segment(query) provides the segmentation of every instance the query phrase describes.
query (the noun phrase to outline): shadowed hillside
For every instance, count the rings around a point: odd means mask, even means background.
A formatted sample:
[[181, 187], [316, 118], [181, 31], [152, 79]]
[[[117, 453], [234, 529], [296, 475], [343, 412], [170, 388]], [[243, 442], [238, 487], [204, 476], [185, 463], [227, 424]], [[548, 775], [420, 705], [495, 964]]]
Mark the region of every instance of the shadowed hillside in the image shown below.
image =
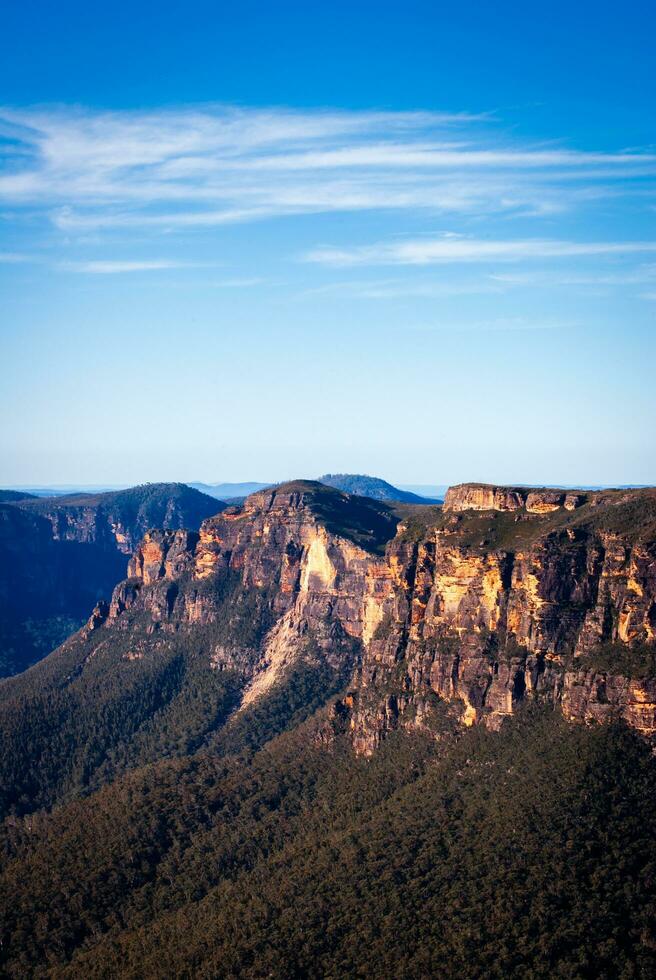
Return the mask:
[[197, 529], [204, 519], [218, 512], [225, 505], [182, 484], [151, 484], [122, 491], [43, 498], [11, 494], [11, 503], [0, 504], [0, 676], [16, 673], [38, 660], [57, 646], [87, 618], [99, 598], [109, 598], [115, 585], [125, 574], [128, 557], [144, 533], [151, 527]]

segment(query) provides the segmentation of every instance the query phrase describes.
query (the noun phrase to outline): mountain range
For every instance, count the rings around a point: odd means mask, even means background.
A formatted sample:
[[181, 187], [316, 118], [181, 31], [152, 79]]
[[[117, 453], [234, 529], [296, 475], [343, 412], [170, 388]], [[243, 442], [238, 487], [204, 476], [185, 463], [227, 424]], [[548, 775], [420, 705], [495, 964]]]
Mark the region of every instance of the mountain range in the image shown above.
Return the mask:
[[[296, 481], [260, 490], [228, 508], [188, 488], [138, 488], [126, 498], [3, 504], [2, 511], [25, 523], [23, 568], [63, 542], [90, 549], [112, 540], [128, 572], [61, 646], [30, 669], [0, 683], [0, 798], [2, 846], [2, 966], [6, 976], [445, 976], [651, 976], [656, 968], [656, 884], [653, 867], [656, 718], [656, 489], [596, 491], [466, 484], [448, 489], [443, 506], [371, 499], [313, 481]], [[20, 527], [11, 552], [19, 561]]]
[[[126, 560], [149, 528], [198, 530], [202, 520], [226, 507], [225, 500], [238, 501], [251, 493], [265, 488], [267, 484], [167, 484], [161, 483], [120, 490], [66, 493], [44, 496], [16, 490], [0, 490], [0, 676], [16, 673], [40, 659], [80, 626], [96, 600], [108, 596], [125, 572]], [[321, 480], [375, 499], [428, 503], [425, 499], [399, 490], [378, 478], [344, 475]], [[17, 505], [23, 513], [17, 511], [2, 505]]]
[[[362, 474], [326, 474], [317, 478], [319, 482], [347, 493], [368, 497], [378, 500], [398, 501], [409, 503], [442, 503], [442, 497], [433, 497], [427, 494], [420, 494], [396, 487], [382, 479]], [[273, 485], [264, 483], [228, 483], [212, 484], [194, 483], [190, 485], [199, 490], [225, 501], [240, 500], [251, 494]]]

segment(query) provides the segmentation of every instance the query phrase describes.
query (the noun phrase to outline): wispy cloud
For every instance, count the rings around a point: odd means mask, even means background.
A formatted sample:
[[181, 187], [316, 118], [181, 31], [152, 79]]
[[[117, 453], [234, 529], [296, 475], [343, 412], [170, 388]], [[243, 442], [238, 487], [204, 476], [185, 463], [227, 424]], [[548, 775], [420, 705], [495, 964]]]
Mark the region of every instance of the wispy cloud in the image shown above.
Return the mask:
[[603, 272], [587, 274], [568, 272], [544, 271], [527, 271], [490, 274], [489, 278], [498, 284], [513, 286], [587, 286], [598, 287], [631, 285], [656, 282], [656, 264], [640, 264], [635, 268], [619, 272]]
[[178, 269], [208, 268], [208, 263], [191, 263], [165, 259], [128, 261], [118, 260], [97, 260], [74, 262], [66, 262], [58, 263], [56, 267], [63, 271], [76, 272], [92, 274], [111, 274]]
[[325, 295], [334, 295], [352, 298], [387, 300], [401, 298], [432, 298], [478, 294], [497, 294], [506, 290], [504, 284], [496, 282], [489, 276], [484, 278], [470, 279], [462, 281], [428, 280], [415, 281], [401, 278], [378, 280], [356, 281], [341, 281], [330, 283], [305, 290], [300, 294], [301, 298]]
[[529, 259], [545, 259], [590, 256], [626, 255], [656, 252], [656, 241], [626, 242], [581, 242], [541, 239], [499, 240], [471, 239], [454, 236], [434, 239], [404, 240], [347, 248], [321, 247], [308, 251], [303, 257], [305, 261], [336, 267], [379, 265], [426, 265], [448, 263], [482, 262], [491, 260], [504, 261], [519, 261]]
[[656, 154], [634, 152], [584, 152], [556, 144], [528, 145], [506, 138], [489, 118], [469, 114], [412, 112], [289, 111], [212, 106], [149, 112], [106, 112], [77, 109], [0, 109], [0, 160], [4, 155], [0, 187], [0, 200], [11, 206], [43, 210], [63, 230], [137, 226], [171, 229], [255, 221], [282, 215], [371, 210], [406, 210], [478, 215], [488, 213], [550, 215], [605, 195], [629, 193], [639, 180], [656, 177]]
[[451, 321], [417, 324], [407, 328], [412, 331], [433, 333], [434, 332], [450, 332], [454, 333], [469, 332], [517, 332], [529, 332], [551, 330], [573, 329], [583, 325], [577, 321], [555, 320], [549, 320], [519, 316], [512, 317], [500, 317], [480, 320], [476, 319], [457, 322]]
[[31, 256], [14, 252], [0, 252], [0, 264], [13, 264], [24, 263], [32, 261]]

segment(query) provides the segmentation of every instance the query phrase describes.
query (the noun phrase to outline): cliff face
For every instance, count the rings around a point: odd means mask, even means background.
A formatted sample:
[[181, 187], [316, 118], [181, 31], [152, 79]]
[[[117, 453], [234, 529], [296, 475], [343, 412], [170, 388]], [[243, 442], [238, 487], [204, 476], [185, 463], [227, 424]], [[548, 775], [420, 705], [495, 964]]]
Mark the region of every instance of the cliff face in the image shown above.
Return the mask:
[[109, 628], [125, 613], [146, 612], [161, 629], [189, 630], [228, 621], [244, 594], [255, 593], [260, 601], [251, 615], [268, 625], [256, 646], [245, 642], [239, 628], [227, 629], [227, 638], [211, 644], [207, 654], [214, 668], [240, 669], [244, 683], [242, 703], [245, 707], [283, 678], [298, 662], [321, 660], [342, 673], [354, 664], [360, 640], [371, 631], [365, 597], [371, 564], [376, 562], [376, 551], [394, 532], [398, 520], [375, 501], [353, 501], [344, 494], [310, 483], [298, 483], [255, 494], [240, 508], [231, 508], [203, 523], [199, 534], [155, 531], [146, 535], [129, 564], [129, 580], [117, 588], [107, 612]]
[[222, 503], [183, 485], [175, 484], [156, 484], [113, 493], [52, 498], [10, 495], [10, 503], [0, 503], [0, 677], [18, 672], [45, 656], [81, 624], [99, 597], [108, 596], [125, 574], [127, 559], [149, 527], [198, 528], [204, 519], [222, 509]]
[[585, 503], [589, 496], [582, 492], [553, 489], [542, 489], [536, 490], [524, 487], [501, 487], [485, 484], [459, 484], [448, 489], [443, 506], [445, 511], [458, 512], [471, 510], [482, 511], [517, 511], [523, 509], [530, 513], [548, 513], [562, 508], [573, 510]]
[[[404, 565], [408, 587], [389, 596], [385, 605], [386, 629], [364, 649], [353, 721], [356, 744], [369, 752], [386, 730], [400, 726], [428, 727], [439, 696], [467, 725], [482, 722], [494, 728], [529, 697], [560, 703], [566, 716], [587, 721], [620, 717], [648, 735], [656, 734], [656, 543], [655, 538], [656, 494], [652, 491], [597, 495], [571, 513], [562, 504], [547, 513], [513, 506], [514, 513], [476, 513], [481, 501], [474, 487], [474, 511], [456, 507], [413, 543], [411, 555], [401, 535], [389, 547], [388, 561]], [[499, 510], [505, 510], [512, 497], [502, 488], [492, 491]]]
[[125, 557], [116, 553], [112, 554], [76, 542], [55, 540], [51, 523], [39, 514], [9, 503], [0, 505], [0, 678], [19, 672], [45, 656], [78, 628], [100, 595], [107, 594], [125, 573]]
[[146, 531], [152, 527], [197, 529], [202, 521], [223, 509], [224, 504], [183, 484], [149, 484], [122, 491], [23, 500], [19, 503], [23, 508], [50, 521], [55, 540], [93, 544], [108, 550], [115, 550], [130, 556]]
[[[357, 750], [369, 754], [390, 729], [440, 730], [445, 723], [496, 726], [530, 697], [559, 704], [567, 717], [587, 721], [621, 717], [648, 736], [656, 733], [656, 490], [579, 494], [472, 487], [455, 488], [444, 508], [392, 508], [301, 482], [255, 494], [240, 508], [232, 508], [202, 524], [199, 534], [155, 531], [144, 538], [130, 563], [130, 579], [117, 588], [111, 606], [100, 617], [105, 629], [123, 629], [146, 613], [152, 631], [189, 630], [231, 618], [231, 600], [226, 601], [226, 583], [241, 596], [255, 594], [261, 633], [246, 644], [237, 629], [206, 649], [214, 669], [237, 668], [243, 672], [242, 708], [283, 683], [293, 665], [320, 660], [350, 674], [349, 693], [334, 709], [350, 727]], [[482, 502], [496, 505], [482, 512]]]

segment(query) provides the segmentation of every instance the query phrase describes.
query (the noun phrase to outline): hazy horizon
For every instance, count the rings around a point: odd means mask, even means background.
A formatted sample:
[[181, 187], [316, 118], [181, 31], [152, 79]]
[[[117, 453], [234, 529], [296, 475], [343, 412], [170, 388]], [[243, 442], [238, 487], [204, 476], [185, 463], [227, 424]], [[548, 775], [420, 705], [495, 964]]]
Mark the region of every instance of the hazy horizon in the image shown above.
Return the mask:
[[[178, 478], [171, 480], [145, 480], [134, 483], [55, 483], [51, 482], [21, 483], [0, 486], [0, 489], [24, 491], [50, 490], [72, 492], [100, 492], [127, 489], [135, 486], [164, 483], [181, 483], [191, 487], [244, 486], [255, 484], [270, 486], [295, 480], [319, 480], [319, 475], [295, 474], [281, 479], [272, 480], [260, 479], [191, 480]], [[447, 481], [439, 483], [421, 483], [390, 479], [379, 474], [370, 473], [361, 475], [381, 479], [398, 488], [429, 496], [433, 493], [438, 493], [451, 486], [462, 483], [496, 484], [503, 486], [550, 487], [567, 489], [584, 488], [638, 488], [652, 486], [652, 483], [610, 482], [603, 483], [586, 481], [571, 483], [550, 480], [539, 483], [523, 480], [492, 481], [482, 478], [471, 477], [467, 479]]]

